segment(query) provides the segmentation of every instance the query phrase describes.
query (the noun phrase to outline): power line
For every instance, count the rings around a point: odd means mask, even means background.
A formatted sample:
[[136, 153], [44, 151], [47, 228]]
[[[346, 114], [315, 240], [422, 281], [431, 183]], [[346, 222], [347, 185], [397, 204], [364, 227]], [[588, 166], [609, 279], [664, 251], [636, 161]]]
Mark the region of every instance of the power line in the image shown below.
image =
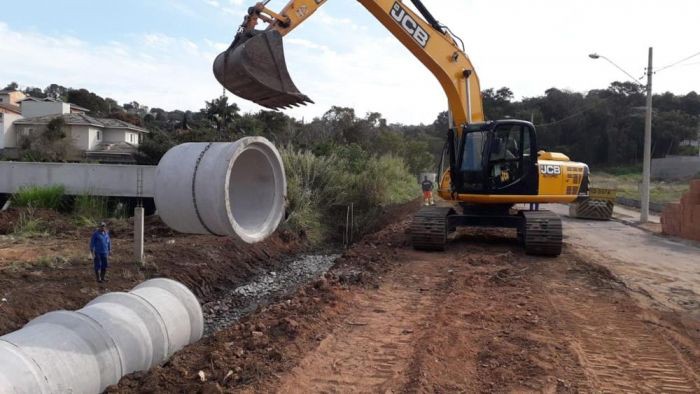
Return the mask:
[[691, 55], [673, 63], [655, 70], [655, 72], [659, 72], [669, 68], [677, 65], [694, 57], [700, 55], [700, 52], [698, 52]]
[[536, 127], [545, 127], [555, 125], [557, 124], [581, 115], [591, 110], [598, 105], [597, 103], [589, 107], [578, 112], [568, 116], [559, 120], [548, 123], [540, 124], [534, 126]]

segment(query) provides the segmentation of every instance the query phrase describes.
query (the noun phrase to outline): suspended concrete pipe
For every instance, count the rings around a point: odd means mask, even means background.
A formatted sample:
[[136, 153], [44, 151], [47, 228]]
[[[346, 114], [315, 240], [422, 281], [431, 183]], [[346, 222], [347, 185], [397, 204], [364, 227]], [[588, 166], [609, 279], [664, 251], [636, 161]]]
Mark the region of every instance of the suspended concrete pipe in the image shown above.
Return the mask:
[[155, 201], [158, 214], [167, 225], [178, 232], [198, 234], [213, 234], [223, 236], [236, 236], [248, 243], [261, 241], [273, 233], [284, 216], [286, 196], [286, 178], [280, 154], [267, 139], [260, 137], [246, 137], [231, 143], [187, 143], [176, 146], [167, 152], [157, 166], [155, 178]]
[[160, 278], [146, 281], [127, 293], [120, 292], [110, 293], [100, 296], [78, 311], [60, 311], [50, 312], [34, 319], [21, 329], [0, 337], [0, 393], [100, 393], [109, 385], [116, 384], [122, 376], [135, 371], [146, 370], [167, 360], [173, 353], [187, 345], [200, 339], [203, 333], [203, 315], [197, 299], [184, 285], [172, 280]]

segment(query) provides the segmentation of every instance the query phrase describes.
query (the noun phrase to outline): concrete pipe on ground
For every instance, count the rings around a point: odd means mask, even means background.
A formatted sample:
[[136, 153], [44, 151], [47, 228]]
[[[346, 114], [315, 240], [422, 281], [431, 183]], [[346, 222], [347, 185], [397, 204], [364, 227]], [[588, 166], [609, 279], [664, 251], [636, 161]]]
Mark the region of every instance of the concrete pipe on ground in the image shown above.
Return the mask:
[[246, 137], [231, 143], [186, 143], [170, 149], [159, 162], [155, 177], [155, 201], [158, 214], [167, 225], [178, 232], [198, 234], [211, 234], [223, 236], [236, 236], [248, 243], [261, 241], [273, 233], [284, 216], [286, 195], [286, 179], [283, 165], [279, 152], [269, 141], [261, 137]]
[[60, 311], [50, 312], [34, 319], [21, 329], [0, 337], [0, 393], [100, 393], [109, 385], [116, 384], [122, 376], [135, 371], [144, 370], [163, 362], [181, 348], [200, 339], [203, 333], [203, 314], [196, 298], [183, 284], [167, 279], [159, 278], [144, 282], [128, 293], [110, 293], [100, 296], [78, 311]]

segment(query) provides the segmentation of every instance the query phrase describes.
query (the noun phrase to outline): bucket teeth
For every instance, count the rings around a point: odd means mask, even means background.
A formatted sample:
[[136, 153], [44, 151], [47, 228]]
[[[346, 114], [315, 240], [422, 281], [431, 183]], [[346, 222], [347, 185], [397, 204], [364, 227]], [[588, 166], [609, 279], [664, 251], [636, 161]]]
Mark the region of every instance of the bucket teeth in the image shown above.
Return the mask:
[[240, 97], [254, 102], [264, 107], [273, 109], [284, 108], [314, 102], [309, 98], [300, 92], [293, 83], [287, 70], [282, 41], [282, 36], [275, 29], [265, 31], [256, 31], [237, 37], [233, 44], [228, 49], [217, 56], [213, 66], [214, 73], [218, 81], [228, 90]]

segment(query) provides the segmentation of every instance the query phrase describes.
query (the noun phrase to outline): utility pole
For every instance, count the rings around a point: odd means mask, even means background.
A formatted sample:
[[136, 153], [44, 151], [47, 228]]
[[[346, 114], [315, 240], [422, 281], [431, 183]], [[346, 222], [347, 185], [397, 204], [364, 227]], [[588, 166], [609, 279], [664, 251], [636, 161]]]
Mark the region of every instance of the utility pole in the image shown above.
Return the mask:
[[652, 117], [652, 98], [653, 52], [653, 48], [649, 47], [648, 57], [647, 80], [646, 92], [647, 96], [646, 101], [646, 111], [644, 135], [643, 170], [642, 177], [641, 202], [640, 223], [646, 223], [648, 220], [650, 196], [650, 179], [651, 157], [651, 139]]

